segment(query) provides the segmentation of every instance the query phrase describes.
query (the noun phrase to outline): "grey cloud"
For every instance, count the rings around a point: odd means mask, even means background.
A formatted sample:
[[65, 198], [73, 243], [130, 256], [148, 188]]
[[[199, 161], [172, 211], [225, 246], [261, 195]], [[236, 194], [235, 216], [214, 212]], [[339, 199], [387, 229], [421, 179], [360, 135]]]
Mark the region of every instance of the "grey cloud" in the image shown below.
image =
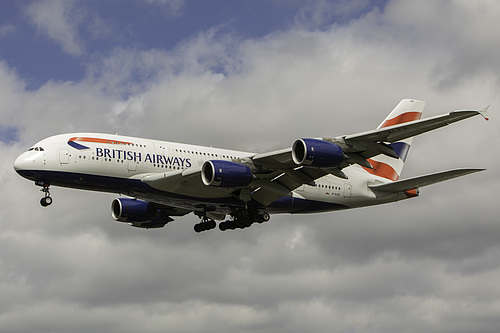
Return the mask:
[[[294, 30], [278, 32], [260, 40], [247, 40], [211, 32], [203, 33], [169, 51], [118, 49], [90, 66], [86, 78], [78, 82], [48, 82], [35, 91], [25, 91], [23, 79], [5, 65], [0, 66], [0, 112], [3, 123], [20, 129], [19, 141], [8, 145], [0, 141], [0, 299], [0, 327], [8, 332], [65, 332], [69, 326], [73, 332], [174, 331], [197, 332], [319, 331], [450, 332], [496, 332], [499, 322], [498, 207], [496, 195], [499, 177], [495, 149], [500, 144], [495, 111], [500, 102], [492, 73], [469, 66], [474, 74], [446, 89], [434, 89], [441, 79], [434, 72], [447, 59], [453, 59], [455, 51], [483, 42], [464, 37], [446, 48], [446, 35], [436, 33], [429, 42], [426, 20], [403, 21], [415, 11], [412, 3], [391, 1], [386, 12], [375, 11], [347, 24], [319, 31]], [[53, 188], [54, 203], [48, 210], [39, 206], [39, 189], [16, 175], [11, 165], [17, 155], [38, 140], [61, 131], [100, 131], [250, 150], [263, 151], [287, 147], [296, 137], [349, 134], [375, 127], [400, 99], [409, 97], [427, 100], [427, 117], [464, 107], [479, 107], [492, 102], [490, 123], [476, 118], [414, 139], [404, 177], [456, 167], [486, 167], [489, 171], [422, 189], [420, 198], [383, 206], [317, 215], [277, 215], [270, 222], [241, 231], [194, 234], [192, 228], [198, 219], [191, 215], [177, 219], [162, 230], [138, 230], [111, 220], [108, 207], [115, 195]], [[438, 2], [422, 12], [431, 14], [433, 6], [444, 6], [451, 14], [460, 10], [454, 2]], [[499, 24], [494, 21], [487, 27], [479, 23], [477, 33], [486, 33]], [[451, 33], [461, 34], [461, 28], [439, 21]], [[474, 23], [482, 18], [473, 11], [464, 18]], [[490, 65], [498, 65], [492, 56]]]

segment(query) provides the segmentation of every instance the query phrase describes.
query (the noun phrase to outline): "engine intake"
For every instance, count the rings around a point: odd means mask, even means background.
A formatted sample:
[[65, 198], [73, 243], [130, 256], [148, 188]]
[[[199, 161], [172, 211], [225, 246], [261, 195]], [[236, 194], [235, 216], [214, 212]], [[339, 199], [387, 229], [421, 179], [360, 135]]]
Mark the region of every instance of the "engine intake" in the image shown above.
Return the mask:
[[292, 157], [294, 162], [299, 165], [318, 167], [336, 167], [340, 165], [344, 158], [344, 154], [341, 147], [333, 143], [316, 139], [297, 139], [292, 146]]
[[210, 160], [203, 163], [201, 175], [203, 183], [206, 185], [218, 187], [245, 187], [249, 185], [253, 178], [252, 173], [249, 167], [245, 165], [228, 161], [220, 160]]
[[135, 199], [124, 198], [113, 199], [111, 213], [112, 211], [112, 216], [116, 221], [125, 222], [144, 222], [152, 220], [155, 216], [155, 210], [149, 202], [144, 201]]

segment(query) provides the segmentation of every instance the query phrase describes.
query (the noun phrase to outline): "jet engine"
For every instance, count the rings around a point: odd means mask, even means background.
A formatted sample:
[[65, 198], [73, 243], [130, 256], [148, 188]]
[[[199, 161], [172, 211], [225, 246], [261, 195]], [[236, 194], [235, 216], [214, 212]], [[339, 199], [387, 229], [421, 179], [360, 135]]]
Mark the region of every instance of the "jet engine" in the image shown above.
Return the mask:
[[253, 176], [249, 167], [245, 165], [228, 161], [218, 160], [209, 160], [204, 163], [202, 167], [201, 177], [204, 184], [217, 187], [245, 187], [251, 183]]
[[118, 198], [113, 200], [111, 207], [111, 213], [114, 220], [121, 222], [128, 222], [131, 226], [143, 228], [159, 228], [164, 227], [166, 223], [174, 220], [168, 216], [161, 210], [157, 209], [149, 202], [136, 199], [126, 198]]
[[333, 143], [316, 139], [297, 139], [292, 146], [292, 157], [294, 162], [299, 165], [317, 167], [338, 167], [344, 158], [344, 154], [342, 148]]

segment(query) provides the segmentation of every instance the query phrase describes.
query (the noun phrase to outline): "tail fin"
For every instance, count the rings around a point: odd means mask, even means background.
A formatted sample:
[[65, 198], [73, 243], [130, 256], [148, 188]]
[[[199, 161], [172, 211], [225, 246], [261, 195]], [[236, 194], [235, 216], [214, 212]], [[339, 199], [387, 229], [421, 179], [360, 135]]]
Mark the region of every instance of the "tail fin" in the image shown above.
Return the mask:
[[[399, 156], [399, 160], [385, 155], [378, 155], [368, 160], [373, 167], [373, 169], [364, 168], [365, 170], [375, 175], [395, 181], [399, 179], [413, 138], [409, 138], [398, 142], [391, 143], [389, 146], [393, 148], [395, 153]], [[377, 128], [378, 129], [404, 123], [420, 119], [426, 102], [412, 99], [405, 99], [400, 102]]]

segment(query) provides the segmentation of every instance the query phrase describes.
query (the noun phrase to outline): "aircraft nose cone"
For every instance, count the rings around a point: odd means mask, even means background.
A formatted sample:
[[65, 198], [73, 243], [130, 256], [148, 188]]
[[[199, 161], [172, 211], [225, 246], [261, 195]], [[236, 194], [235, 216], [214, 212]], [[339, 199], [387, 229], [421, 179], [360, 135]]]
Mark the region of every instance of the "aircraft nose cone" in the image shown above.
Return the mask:
[[29, 152], [25, 152], [18, 157], [14, 162], [13, 166], [15, 171], [22, 177], [27, 179], [36, 181], [40, 179], [40, 174], [36, 171], [40, 165], [36, 160], [36, 156], [34, 156]]
[[[16, 172], [20, 175], [24, 177], [24, 171], [28, 170], [30, 165], [30, 164], [29, 165], [30, 160], [28, 156], [26, 156], [26, 153], [22, 153], [14, 162], [14, 164], [13, 166]], [[31, 164], [33, 164], [32, 159], [31, 161], [32, 163]]]
[[14, 165], [14, 167], [15, 171], [19, 173], [19, 171], [23, 170], [24, 163], [24, 159], [22, 155], [21, 155], [15, 160]]

